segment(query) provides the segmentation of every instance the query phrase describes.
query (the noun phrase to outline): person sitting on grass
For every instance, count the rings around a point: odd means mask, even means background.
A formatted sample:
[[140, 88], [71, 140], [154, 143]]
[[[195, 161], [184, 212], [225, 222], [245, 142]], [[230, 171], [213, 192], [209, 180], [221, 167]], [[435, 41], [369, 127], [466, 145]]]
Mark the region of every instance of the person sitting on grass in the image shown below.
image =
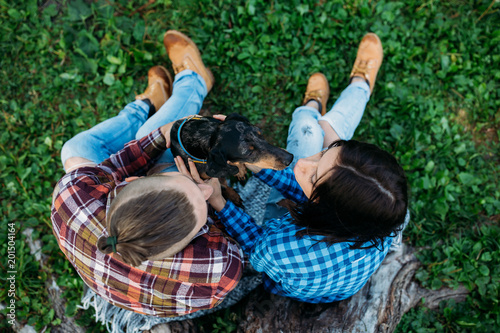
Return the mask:
[[[61, 249], [88, 287], [105, 300], [119, 307], [147, 315], [162, 317], [182, 316], [196, 311], [217, 307], [238, 283], [243, 271], [243, 253], [238, 244], [207, 219], [207, 200], [212, 194], [212, 187], [207, 184], [197, 184], [177, 171], [170, 150], [170, 131], [173, 121], [199, 112], [205, 97], [214, 84], [213, 74], [204, 65], [197, 47], [188, 37], [177, 31], [168, 31], [164, 37], [164, 44], [176, 74], [172, 88], [172, 79], [165, 67], [155, 66], [148, 71], [148, 88], [117, 115], [72, 138], [63, 146], [61, 157], [66, 173], [57, 184], [54, 191], [51, 217], [54, 233]], [[159, 174], [144, 177], [155, 163], [170, 162], [172, 167]]]
[[[303, 105], [295, 110], [289, 130], [287, 148], [297, 159], [295, 165], [281, 171], [268, 170], [247, 166], [260, 179], [297, 203], [296, 207], [289, 213], [266, 222], [264, 227], [257, 226], [251, 217], [221, 196], [216, 182], [209, 183], [214, 187], [214, 193], [209, 199], [229, 234], [236, 239], [250, 258], [250, 262], [257, 271], [263, 272], [264, 287], [272, 293], [311, 303], [324, 303], [346, 299], [359, 291], [379, 266], [386, 255], [395, 237], [404, 225], [408, 207], [407, 181], [404, 171], [392, 155], [372, 144], [350, 140], [360, 121], [375, 84], [376, 76], [383, 59], [383, 50], [379, 37], [370, 32], [362, 39], [350, 77], [350, 83], [329, 112], [325, 114], [329, 91], [327, 78], [319, 72], [309, 78]], [[192, 164], [189, 174], [185, 165], [180, 165], [180, 171], [201, 184], [201, 180]]]

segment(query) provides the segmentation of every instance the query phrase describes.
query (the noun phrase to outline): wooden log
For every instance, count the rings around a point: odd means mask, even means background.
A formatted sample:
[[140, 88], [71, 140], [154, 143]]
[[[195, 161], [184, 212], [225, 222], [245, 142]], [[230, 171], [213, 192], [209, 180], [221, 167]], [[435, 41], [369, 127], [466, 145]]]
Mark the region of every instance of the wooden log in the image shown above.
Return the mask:
[[[54, 310], [55, 314], [55, 318], [61, 319], [61, 323], [59, 325], [51, 327], [51, 332], [60, 333], [72, 332], [77, 333], [84, 333], [85, 329], [77, 325], [73, 317], [67, 317], [65, 314], [65, 309], [66, 301], [62, 296], [62, 290], [57, 286], [56, 277], [52, 275], [45, 283], [45, 286], [51, 306]], [[30, 249], [30, 254], [33, 255], [40, 265], [41, 270], [46, 269], [45, 265], [47, 258], [41, 253], [42, 243], [40, 239], [34, 240], [32, 236], [33, 230], [32, 228], [27, 228], [22, 232], [26, 236], [26, 240]], [[24, 326], [19, 323], [15, 325], [14, 332], [29, 332], [34, 329], [29, 325]]]

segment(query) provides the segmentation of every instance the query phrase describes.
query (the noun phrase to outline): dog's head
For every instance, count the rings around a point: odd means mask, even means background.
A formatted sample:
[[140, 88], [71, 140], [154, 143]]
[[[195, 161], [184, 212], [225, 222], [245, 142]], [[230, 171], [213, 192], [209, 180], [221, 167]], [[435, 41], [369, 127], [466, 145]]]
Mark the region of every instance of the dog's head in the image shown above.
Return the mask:
[[293, 161], [293, 155], [281, 148], [276, 147], [268, 143], [263, 137], [259, 128], [250, 124], [247, 118], [237, 114], [231, 114], [221, 123], [214, 146], [212, 148], [207, 159], [207, 167], [206, 172], [209, 177], [223, 177], [229, 175], [235, 175], [239, 170], [238, 166], [228, 164], [228, 160], [230, 163], [252, 165], [262, 168], [268, 168], [277, 170], [281, 170], [287, 167]]

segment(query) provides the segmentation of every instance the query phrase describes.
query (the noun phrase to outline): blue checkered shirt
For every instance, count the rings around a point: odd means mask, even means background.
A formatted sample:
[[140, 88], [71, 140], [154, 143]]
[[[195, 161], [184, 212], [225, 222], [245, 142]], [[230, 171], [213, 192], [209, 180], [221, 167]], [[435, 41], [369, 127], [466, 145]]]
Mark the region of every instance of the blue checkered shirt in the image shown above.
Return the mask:
[[[280, 218], [267, 221], [264, 228], [257, 226], [251, 217], [228, 200], [225, 207], [218, 214], [228, 233], [239, 242], [245, 253], [250, 256], [250, 262], [257, 271], [263, 272], [264, 286], [269, 292], [289, 297], [301, 301], [313, 303], [326, 303], [346, 299], [359, 291], [379, 266], [389, 250], [392, 241], [392, 237], [387, 237], [384, 241], [383, 247], [364, 249], [350, 249], [351, 242], [345, 242], [329, 245], [324, 242], [318, 242], [324, 237], [317, 235], [305, 236], [301, 238], [295, 236], [298, 230], [305, 229], [294, 224], [289, 212]], [[296, 180], [292, 169], [277, 171], [265, 169], [255, 175], [267, 184], [276, 188], [286, 197], [300, 203], [308, 200]]]

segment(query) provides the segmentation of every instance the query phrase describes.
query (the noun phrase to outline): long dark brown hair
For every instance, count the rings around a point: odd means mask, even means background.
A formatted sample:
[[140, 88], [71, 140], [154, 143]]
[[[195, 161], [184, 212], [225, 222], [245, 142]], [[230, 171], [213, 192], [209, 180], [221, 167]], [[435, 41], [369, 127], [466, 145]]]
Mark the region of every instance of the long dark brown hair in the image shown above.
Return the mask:
[[353, 241], [351, 248], [368, 248], [382, 246], [385, 237], [394, 236], [404, 223], [408, 204], [407, 181], [404, 171], [392, 155], [374, 145], [353, 140], [346, 141], [340, 140], [335, 142], [329, 147], [340, 146], [340, 151], [334, 167], [322, 177], [315, 182], [311, 196], [307, 202], [297, 206], [291, 211], [294, 223], [305, 228], [297, 232], [298, 238], [307, 235], [321, 235], [326, 236], [320, 240], [331, 244], [347, 241]]
[[[147, 178], [164, 177], [162, 176], [154, 176], [136, 180], [125, 187], [114, 200], [109, 210], [106, 223], [109, 237], [117, 236], [116, 252], [118, 252], [124, 262], [132, 266], [139, 266], [143, 261], [168, 249], [185, 238], [192, 231], [196, 224], [196, 219], [193, 206], [184, 193], [170, 188], [159, 190], [155, 189], [148, 191], [151, 180]], [[98, 247], [100, 251], [106, 254], [113, 252], [113, 246], [107, 244], [108, 237], [101, 237], [98, 242]]]

